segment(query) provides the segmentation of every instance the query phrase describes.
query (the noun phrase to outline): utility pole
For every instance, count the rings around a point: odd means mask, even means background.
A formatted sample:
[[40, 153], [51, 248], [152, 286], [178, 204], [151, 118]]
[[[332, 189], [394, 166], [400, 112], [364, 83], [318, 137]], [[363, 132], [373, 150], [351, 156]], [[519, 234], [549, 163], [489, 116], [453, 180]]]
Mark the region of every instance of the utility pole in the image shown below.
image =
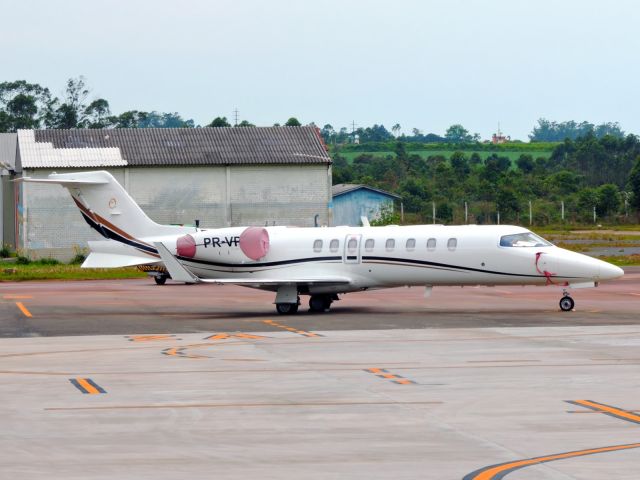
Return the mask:
[[234, 126], [238, 126], [238, 116], [239, 112], [237, 108], [234, 111]]
[[565, 217], [565, 207], [563, 199], [561, 202], [561, 219], [564, 223]]
[[498, 210], [497, 215], [497, 225], [500, 225], [500, 213]]
[[532, 223], [532, 202], [533, 201], [529, 200], [529, 224], [531, 227]]
[[596, 211], [596, 207], [594, 204], [593, 209], [593, 218], [594, 224], [595, 224], [597, 220]]
[[437, 223], [436, 222], [436, 209], [435, 202], [432, 201], [432, 208], [433, 224]]
[[465, 224], [468, 224], [468, 204], [465, 200], [464, 204], [465, 216]]

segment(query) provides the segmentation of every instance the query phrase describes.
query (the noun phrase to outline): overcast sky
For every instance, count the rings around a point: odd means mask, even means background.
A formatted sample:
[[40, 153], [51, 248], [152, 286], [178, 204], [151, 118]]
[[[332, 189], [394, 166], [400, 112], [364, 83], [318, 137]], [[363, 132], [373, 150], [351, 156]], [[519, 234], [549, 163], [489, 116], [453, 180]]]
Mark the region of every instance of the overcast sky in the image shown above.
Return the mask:
[[203, 125], [218, 115], [232, 118], [235, 107], [243, 118], [261, 126], [281, 122], [294, 115], [304, 123], [368, 126], [379, 122], [389, 128], [398, 122], [408, 134], [412, 128], [441, 134], [454, 122], [487, 138], [500, 126], [504, 133], [526, 140], [537, 119], [563, 120], [618, 121], [627, 132], [640, 133], [640, 33], [640, 3], [632, 0], [540, 0], [530, 1], [508, 0], [394, 0], [325, 0], [318, 2], [299, 0], [120, 0], [95, 2], [84, 0], [0, 0], [2, 11], [0, 81], [23, 79], [50, 87], [54, 94], [62, 95], [66, 78], [84, 75], [95, 96], [108, 99], [113, 114], [132, 109], [176, 112]]

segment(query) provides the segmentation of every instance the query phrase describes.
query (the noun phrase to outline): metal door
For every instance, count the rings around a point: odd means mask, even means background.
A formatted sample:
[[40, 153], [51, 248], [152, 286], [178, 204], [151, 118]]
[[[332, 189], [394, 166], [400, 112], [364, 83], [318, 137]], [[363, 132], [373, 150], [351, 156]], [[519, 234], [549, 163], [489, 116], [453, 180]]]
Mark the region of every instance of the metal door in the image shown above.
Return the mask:
[[361, 262], [361, 241], [362, 235], [358, 234], [351, 234], [346, 236], [344, 246], [344, 250], [343, 259], [344, 263], [351, 263], [356, 264]]

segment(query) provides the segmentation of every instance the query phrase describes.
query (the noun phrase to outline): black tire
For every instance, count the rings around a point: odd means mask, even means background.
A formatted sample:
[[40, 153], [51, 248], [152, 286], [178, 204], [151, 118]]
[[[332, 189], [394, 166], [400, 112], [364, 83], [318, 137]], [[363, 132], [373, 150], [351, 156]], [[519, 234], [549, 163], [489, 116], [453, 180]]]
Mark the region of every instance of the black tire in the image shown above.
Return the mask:
[[565, 296], [560, 300], [559, 304], [562, 311], [570, 311], [574, 309], [575, 303], [573, 299], [569, 296]]
[[291, 315], [297, 313], [298, 309], [298, 304], [296, 303], [278, 303], [277, 305], [276, 303], [276, 308], [277, 312], [281, 315]]
[[158, 285], [163, 285], [165, 284], [168, 277], [165, 275], [158, 275], [154, 276], [155, 283]]
[[310, 297], [309, 304], [309, 308], [311, 312], [318, 313], [323, 313], [330, 308], [332, 301], [330, 297], [326, 295], [315, 295]]

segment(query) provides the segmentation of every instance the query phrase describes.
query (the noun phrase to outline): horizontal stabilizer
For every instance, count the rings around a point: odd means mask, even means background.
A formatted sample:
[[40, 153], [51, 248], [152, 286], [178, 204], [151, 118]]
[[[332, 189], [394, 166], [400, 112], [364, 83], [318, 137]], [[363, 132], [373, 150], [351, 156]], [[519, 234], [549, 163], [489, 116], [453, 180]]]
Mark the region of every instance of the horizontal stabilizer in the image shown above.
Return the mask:
[[91, 185], [108, 184], [109, 182], [105, 180], [99, 179], [79, 179], [59, 178], [61, 179], [49, 178], [45, 179], [26, 177], [22, 177], [24, 178], [19, 178], [13, 181], [19, 182], [34, 183], [59, 184], [64, 186], [67, 185], [71, 186], [74, 185]]
[[114, 241], [109, 240], [107, 241], [89, 241], [88, 244], [91, 252], [82, 265], [82, 268], [113, 268], [158, 263], [159, 259], [148, 255], [130, 246]]

